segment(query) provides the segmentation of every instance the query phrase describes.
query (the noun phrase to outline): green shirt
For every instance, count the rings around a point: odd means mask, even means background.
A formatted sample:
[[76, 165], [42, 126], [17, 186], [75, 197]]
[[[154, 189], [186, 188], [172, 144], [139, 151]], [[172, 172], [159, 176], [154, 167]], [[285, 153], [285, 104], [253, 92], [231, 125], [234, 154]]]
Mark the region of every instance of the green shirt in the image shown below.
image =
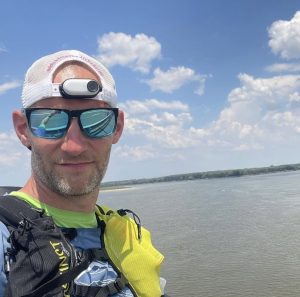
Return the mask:
[[47, 215], [52, 216], [56, 225], [60, 227], [73, 228], [97, 228], [97, 221], [96, 217], [95, 212], [85, 213], [87, 212], [80, 212], [65, 210], [53, 207], [47, 204], [35, 199], [31, 196], [23, 192], [18, 191], [14, 191], [9, 194], [19, 198], [25, 201], [34, 207], [40, 209], [44, 209]]

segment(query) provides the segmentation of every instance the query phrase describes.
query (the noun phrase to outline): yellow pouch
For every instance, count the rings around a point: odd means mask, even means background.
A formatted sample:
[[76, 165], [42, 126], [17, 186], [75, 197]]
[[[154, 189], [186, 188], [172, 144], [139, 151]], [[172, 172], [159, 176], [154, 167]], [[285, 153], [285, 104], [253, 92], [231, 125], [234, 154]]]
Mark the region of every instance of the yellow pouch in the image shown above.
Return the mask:
[[110, 258], [116, 266], [124, 275], [127, 279], [137, 295], [140, 297], [161, 297], [160, 280], [160, 266], [164, 258], [162, 254], [153, 247], [151, 240], [151, 236], [149, 231], [142, 227], [141, 228], [141, 239], [138, 238], [138, 229], [136, 224], [128, 215], [121, 216], [116, 212], [112, 212], [110, 209], [100, 206], [105, 211], [106, 215], [96, 212], [99, 216], [106, 224], [104, 235], [104, 239], [105, 247]]

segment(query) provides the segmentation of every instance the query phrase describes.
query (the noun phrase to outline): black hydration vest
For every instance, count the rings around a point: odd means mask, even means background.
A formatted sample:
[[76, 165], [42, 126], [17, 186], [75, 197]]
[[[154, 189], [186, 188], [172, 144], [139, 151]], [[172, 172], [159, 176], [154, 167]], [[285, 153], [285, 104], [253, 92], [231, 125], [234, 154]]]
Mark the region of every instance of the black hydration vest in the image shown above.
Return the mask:
[[[104, 246], [103, 236], [105, 227], [105, 223], [97, 217], [101, 230], [101, 239], [102, 249], [96, 249], [86, 250], [79, 252], [70, 244], [70, 240], [75, 236], [70, 232], [65, 233], [63, 229], [58, 228], [54, 223], [52, 217], [46, 215], [43, 210], [34, 209], [27, 203], [16, 197], [7, 195], [5, 196], [0, 196], [0, 221], [4, 223], [10, 232], [9, 241], [11, 246], [5, 254], [5, 267], [8, 281], [5, 293], [5, 297], [67, 297], [71, 296], [86, 297], [107, 297], [122, 291], [127, 286], [131, 288], [124, 276], [117, 270], [115, 266], [109, 258]], [[118, 278], [114, 282], [102, 287], [83, 286], [75, 284], [73, 281], [80, 273], [86, 269], [93, 260], [99, 260], [108, 261], [114, 268], [118, 274]]]

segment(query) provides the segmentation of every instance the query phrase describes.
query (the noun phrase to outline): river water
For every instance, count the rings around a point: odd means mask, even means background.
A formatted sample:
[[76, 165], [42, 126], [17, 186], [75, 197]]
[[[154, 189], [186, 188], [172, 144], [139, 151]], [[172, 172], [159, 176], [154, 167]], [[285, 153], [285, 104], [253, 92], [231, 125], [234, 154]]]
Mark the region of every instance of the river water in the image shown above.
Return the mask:
[[293, 297], [300, 296], [300, 172], [293, 172], [241, 177], [138, 185], [126, 190], [101, 192], [99, 203], [115, 208], [128, 208], [134, 210], [140, 217], [144, 226], [151, 230], [154, 245], [165, 255], [165, 261], [160, 274], [167, 279], [167, 293], [173, 297], [187, 296], [192, 297], [251, 297]]

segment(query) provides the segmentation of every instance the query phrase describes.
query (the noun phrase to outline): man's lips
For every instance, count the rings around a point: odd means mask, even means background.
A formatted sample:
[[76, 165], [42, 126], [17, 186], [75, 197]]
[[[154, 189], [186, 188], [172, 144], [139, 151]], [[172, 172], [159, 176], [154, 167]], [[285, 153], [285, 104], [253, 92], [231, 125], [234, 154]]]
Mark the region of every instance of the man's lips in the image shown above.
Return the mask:
[[78, 168], [83, 168], [91, 165], [92, 164], [94, 163], [90, 161], [78, 161], [80, 162], [76, 161], [78, 162], [68, 162], [58, 163], [57, 165], [62, 167], [65, 168], [75, 169]]

